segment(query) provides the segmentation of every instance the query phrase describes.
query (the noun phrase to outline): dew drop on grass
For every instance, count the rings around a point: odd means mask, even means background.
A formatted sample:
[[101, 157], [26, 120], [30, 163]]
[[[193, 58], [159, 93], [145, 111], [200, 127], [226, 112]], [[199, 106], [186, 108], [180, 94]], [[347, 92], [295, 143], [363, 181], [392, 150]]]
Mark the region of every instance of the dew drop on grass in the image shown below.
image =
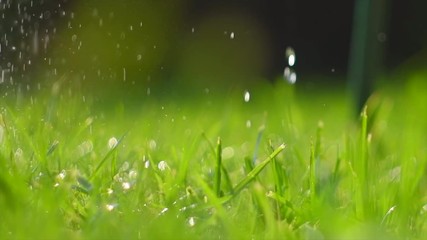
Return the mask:
[[169, 209], [167, 208], [166, 208], [162, 209], [162, 211], [158, 214], [161, 215], [162, 215], [166, 213]]
[[129, 171], [129, 178], [132, 179], [136, 179], [137, 175], [138, 175], [136, 170], [133, 170]]
[[106, 204], [105, 207], [107, 211], [111, 211], [115, 209], [117, 206], [118, 205], [114, 203], [112, 204]]
[[168, 163], [167, 165], [166, 161], [160, 161], [158, 164], [158, 169], [161, 171], [165, 171], [168, 167], [169, 169]]
[[122, 184], [122, 188], [125, 190], [129, 190], [131, 186], [132, 185], [128, 182], [123, 182]]
[[244, 100], [245, 102], [249, 102], [250, 100], [250, 92], [246, 90], [244, 93]]
[[113, 149], [112, 148], [116, 147], [117, 143], [118, 145], [118, 141], [115, 137], [111, 137], [108, 142], [108, 145], [109, 149]]
[[64, 170], [63, 170], [58, 174], [58, 178], [62, 180], [65, 179], [66, 175], [66, 171]]
[[252, 121], [248, 120], [246, 122], [246, 127], [249, 128], [251, 127], [251, 122]]
[[232, 147], [225, 147], [222, 151], [222, 158], [225, 159], [229, 159], [233, 157], [235, 152], [234, 153], [234, 148]]
[[150, 149], [153, 150], [155, 150], [157, 146], [157, 144], [155, 140], [151, 139], [150, 141], [149, 139], [149, 144], [148, 144]]
[[145, 161], [144, 166], [146, 169], [150, 167], [150, 163], [147, 159], [147, 161]]
[[196, 222], [195, 223], [195, 218], [194, 217], [190, 217], [188, 220], [188, 223], [190, 227], [191, 227], [195, 226]]
[[130, 165], [129, 164], [126, 160], [122, 165], [120, 169], [120, 171], [127, 171], [128, 170]]

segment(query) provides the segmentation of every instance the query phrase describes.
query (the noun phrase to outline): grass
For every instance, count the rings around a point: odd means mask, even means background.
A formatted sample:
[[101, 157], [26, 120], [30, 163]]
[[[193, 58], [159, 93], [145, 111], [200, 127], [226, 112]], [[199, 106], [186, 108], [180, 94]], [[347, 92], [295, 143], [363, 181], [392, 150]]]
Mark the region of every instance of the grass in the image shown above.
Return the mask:
[[[151, 95], [141, 95], [136, 101], [119, 94], [101, 97], [70, 87], [55, 88], [27, 93], [17, 101], [16, 94], [9, 93], [1, 104], [0, 133], [0, 211], [0, 239], [128, 239], [275, 239], [279, 238], [292, 239], [421, 239], [426, 233], [426, 149], [427, 112], [424, 75], [415, 75], [399, 88], [384, 88], [373, 95], [357, 122], [352, 118], [345, 95], [338, 89], [314, 89], [278, 83], [274, 86], [262, 84], [243, 89], [236, 88], [226, 93], [219, 88], [197, 90], [168, 96], [159, 88], [151, 88]], [[246, 89], [250, 92], [250, 100], [246, 103], [243, 94]]]

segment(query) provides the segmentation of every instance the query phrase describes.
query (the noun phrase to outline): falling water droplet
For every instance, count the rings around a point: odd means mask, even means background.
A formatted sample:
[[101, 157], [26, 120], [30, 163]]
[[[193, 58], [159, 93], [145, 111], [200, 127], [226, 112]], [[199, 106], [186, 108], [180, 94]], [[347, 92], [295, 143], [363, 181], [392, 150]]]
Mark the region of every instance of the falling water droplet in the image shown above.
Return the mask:
[[291, 84], [295, 84], [296, 80], [297, 80], [297, 76], [295, 72], [290, 68], [289, 67], [285, 67], [284, 72], [284, 76], [285, 80], [286, 80]]
[[296, 57], [294, 49], [290, 47], [287, 47], [286, 50], [286, 57], [288, 61], [288, 65], [291, 67], [294, 66], [296, 59]]
[[235, 35], [234, 31], [233, 33], [232, 31], [230, 34], [230, 39], [234, 39]]
[[250, 100], [250, 92], [246, 90], [244, 93], [244, 100], [245, 102], [249, 102]]

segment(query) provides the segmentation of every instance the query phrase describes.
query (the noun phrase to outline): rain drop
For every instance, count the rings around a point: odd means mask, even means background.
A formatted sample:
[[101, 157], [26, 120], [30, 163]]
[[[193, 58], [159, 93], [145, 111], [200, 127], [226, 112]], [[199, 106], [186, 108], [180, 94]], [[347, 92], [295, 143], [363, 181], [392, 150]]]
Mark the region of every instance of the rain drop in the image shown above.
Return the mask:
[[245, 91], [244, 94], [244, 100], [245, 102], [249, 102], [250, 100], [250, 92], [249, 91]]
[[158, 164], [158, 169], [161, 171], [165, 171], [168, 167], [169, 169], [168, 163], [167, 165], [166, 161], [160, 161]]
[[230, 35], [230, 39], [234, 39], [235, 35], [234, 32], [231, 32]]
[[297, 76], [295, 72], [290, 68], [289, 67], [285, 67], [284, 72], [284, 77], [287, 82], [291, 84], [295, 84], [296, 80], [297, 80]]
[[295, 52], [293, 48], [289, 47], [287, 47], [286, 50], [286, 57], [288, 61], [288, 65], [291, 67], [294, 66], [296, 59]]
[[117, 143], [118, 145], [118, 141], [115, 137], [111, 137], [108, 142], [108, 147], [111, 149], [115, 147], [116, 147]]

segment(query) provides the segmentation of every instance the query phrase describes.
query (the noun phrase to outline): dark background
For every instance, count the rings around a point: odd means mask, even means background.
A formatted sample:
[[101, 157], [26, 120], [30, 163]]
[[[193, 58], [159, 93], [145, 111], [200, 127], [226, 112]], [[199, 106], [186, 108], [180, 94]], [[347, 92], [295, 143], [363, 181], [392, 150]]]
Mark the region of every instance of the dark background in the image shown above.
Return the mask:
[[[271, 80], [282, 75], [286, 65], [285, 50], [288, 45], [295, 49], [297, 59], [295, 69], [299, 76], [310, 75], [347, 75], [353, 21], [354, 1], [319, 1], [297, 0], [198, 1], [194, 0], [170, 1], [92, 1], [50, 0], [32, 1], [7, 0], [0, 3], [0, 41], [1, 47], [0, 64], [3, 82], [32, 84], [39, 77], [56, 77], [71, 71], [82, 79], [99, 79], [90, 81], [111, 81], [121, 79], [131, 82], [164, 81], [175, 76], [197, 79], [204, 78], [216, 81], [236, 81], [254, 76]], [[385, 72], [393, 70], [414, 56], [421, 67], [424, 62], [424, 52], [427, 36], [427, 16], [424, 12], [427, 7], [427, 0], [401, 1], [381, 1], [385, 11], [385, 23], [376, 34], [384, 55], [382, 64], [378, 67]], [[235, 39], [229, 39], [231, 33], [235, 34]]]

